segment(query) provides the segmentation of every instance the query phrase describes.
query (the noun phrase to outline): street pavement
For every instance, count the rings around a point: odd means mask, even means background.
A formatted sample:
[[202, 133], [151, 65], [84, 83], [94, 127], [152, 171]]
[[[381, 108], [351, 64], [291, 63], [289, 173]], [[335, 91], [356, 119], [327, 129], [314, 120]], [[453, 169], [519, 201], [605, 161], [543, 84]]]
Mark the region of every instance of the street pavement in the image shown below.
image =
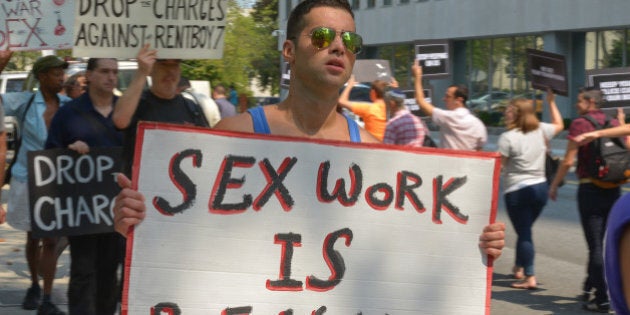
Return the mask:
[[[562, 234], [565, 238], [553, 241], [563, 248], [572, 248], [577, 257], [583, 257], [583, 259], [562, 259], [538, 252], [536, 257], [537, 277], [540, 281], [538, 290], [519, 290], [510, 288], [510, 284], [514, 281], [510, 276], [514, 258], [514, 233], [506, 214], [500, 205], [497, 220], [506, 222], [507, 229], [506, 246], [502, 256], [494, 264], [491, 309], [491, 314], [529, 315], [527, 314], [544, 315], [551, 314], [566, 315], [593, 314], [582, 310], [577, 299], [585, 273], [586, 263], [586, 248], [580, 231], [576, 229], [566, 230], [560, 225], [547, 225], [543, 223], [537, 223], [534, 228], [534, 236], [540, 235], [539, 230], [558, 229], [557, 233]], [[0, 226], [0, 315], [9, 314], [35, 314], [35, 311], [26, 311], [21, 309], [21, 301], [30, 282], [28, 269], [24, 257], [24, 233], [11, 228], [6, 223]], [[66, 293], [69, 277], [69, 251], [66, 249], [59, 259], [53, 294], [53, 300], [62, 310], [67, 311], [67, 300]], [[566, 140], [561, 136], [551, 141], [554, 155], [563, 155]], [[497, 134], [491, 134], [485, 151], [496, 151]], [[1, 201], [5, 206], [7, 193], [5, 185]]]

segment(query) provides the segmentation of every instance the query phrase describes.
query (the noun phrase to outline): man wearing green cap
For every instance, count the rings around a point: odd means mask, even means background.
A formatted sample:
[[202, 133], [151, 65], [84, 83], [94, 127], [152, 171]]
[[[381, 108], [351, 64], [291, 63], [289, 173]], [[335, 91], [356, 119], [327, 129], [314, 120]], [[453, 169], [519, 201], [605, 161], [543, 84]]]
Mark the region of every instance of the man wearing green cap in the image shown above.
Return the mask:
[[[56, 270], [57, 258], [55, 251], [58, 238], [32, 238], [28, 195], [27, 151], [43, 150], [47, 136], [47, 131], [52, 118], [60, 106], [72, 99], [57, 93], [62, 90], [64, 81], [64, 69], [68, 68], [68, 63], [55, 56], [51, 55], [39, 58], [32, 67], [32, 73], [39, 82], [39, 89], [36, 93], [24, 92], [7, 93], [0, 96], [0, 102], [6, 114], [18, 118], [22, 134], [19, 152], [15, 157], [16, 161], [11, 170], [11, 179], [6, 218], [8, 223], [14, 228], [28, 232], [25, 252], [31, 276], [32, 285], [28, 290], [21, 307], [30, 310], [38, 309], [38, 314], [64, 314], [51, 301], [50, 297]], [[12, 55], [10, 51], [0, 51], [0, 73], [4, 68]], [[41, 299], [41, 291], [38, 276], [38, 268], [43, 278], [43, 299]], [[43, 245], [40, 250], [40, 241]]]

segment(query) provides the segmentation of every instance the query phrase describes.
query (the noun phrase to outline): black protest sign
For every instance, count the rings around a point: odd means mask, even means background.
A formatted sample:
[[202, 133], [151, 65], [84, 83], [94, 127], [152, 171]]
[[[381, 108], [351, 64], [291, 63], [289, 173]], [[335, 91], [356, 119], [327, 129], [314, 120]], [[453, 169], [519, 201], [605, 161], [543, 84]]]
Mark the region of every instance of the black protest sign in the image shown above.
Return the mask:
[[353, 73], [357, 82], [371, 82], [376, 80], [380, 80], [388, 82], [391, 80], [391, 72], [389, 62], [388, 60], [372, 59], [366, 59], [362, 60], [356, 60], [353, 70]]
[[587, 70], [586, 74], [588, 86], [597, 88], [601, 90], [604, 96], [605, 102], [600, 108], [607, 108], [630, 107], [630, 67], [626, 68], [613, 68], [601, 69]]
[[445, 78], [450, 76], [450, 46], [448, 41], [423, 41], [415, 43], [415, 59], [419, 61], [420, 66], [422, 66], [423, 73], [423, 77], [431, 79]]
[[568, 96], [568, 88], [566, 64], [565, 57], [562, 55], [552, 53], [533, 49], [527, 49], [528, 70], [531, 80], [533, 88], [546, 91], [549, 86], [556, 94]]
[[120, 190], [116, 182], [115, 176], [121, 168], [120, 161], [122, 150], [119, 146], [106, 148], [91, 148], [89, 154], [81, 155], [70, 149], [56, 149], [28, 152], [28, 169], [29, 201], [31, 212], [31, 226], [34, 237], [44, 237], [68, 235], [77, 235], [113, 232], [112, 208], [114, 199]]
[[[416, 116], [423, 117], [428, 116], [421, 109], [415, 98], [415, 90], [404, 90], [405, 98], [404, 103], [408, 110]], [[429, 103], [432, 103], [432, 93], [431, 89], [424, 89], [425, 100]]]

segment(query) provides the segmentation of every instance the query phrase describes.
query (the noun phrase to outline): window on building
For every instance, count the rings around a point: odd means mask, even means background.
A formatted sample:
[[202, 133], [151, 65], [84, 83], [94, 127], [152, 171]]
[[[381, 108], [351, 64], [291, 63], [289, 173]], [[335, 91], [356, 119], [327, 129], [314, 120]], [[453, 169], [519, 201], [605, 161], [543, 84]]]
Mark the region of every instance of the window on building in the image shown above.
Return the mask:
[[367, 8], [374, 8], [376, 3], [376, 1], [374, 0], [367, 0]]
[[402, 5], [403, 4], [409, 4], [410, 2], [410, 0], [400, 0], [400, 4]]
[[542, 38], [534, 36], [523, 36], [521, 37], [513, 37], [472, 40], [468, 41], [468, 70], [467, 75], [469, 84], [469, 98], [468, 105], [471, 110], [489, 112], [500, 112], [505, 108], [510, 98], [519, 96], [534, 99], [538, 111], [542, 111], [542, 93], [532, 90], [530, 79], [527, 74], [527, 59], [526, 48], [542, 49]]
[[352, 8], [353, 10], [357, 10], [360, 9], [360, 0], [352, 0]]
[[392, 4], [392, 0], [383, 0], [383, 6], [391, 6]]
[[630, 56], [629, 52], [630, 48], [629, 29], [611, 30], [592, 32], [586, 33], [586, 69], [595, 69], [621, 67], [628, 67], [630, 64]]

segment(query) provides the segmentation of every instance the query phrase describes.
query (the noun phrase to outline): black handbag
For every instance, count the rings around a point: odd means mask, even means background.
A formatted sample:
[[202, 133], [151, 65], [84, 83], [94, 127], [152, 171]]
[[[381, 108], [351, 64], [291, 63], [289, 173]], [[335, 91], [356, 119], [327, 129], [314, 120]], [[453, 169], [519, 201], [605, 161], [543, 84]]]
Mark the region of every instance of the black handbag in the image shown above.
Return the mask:
[[[12, 177], [12, 168], [16, 162], [21, 145], [22, 139], [21, 134], [23, 133], [22, 132], [15, 132], [15, 145], [14, 154], [9, 166], [5, 169], [4, 184], [9, 184]], [[18, 124], [19, 128], [23, 128], [24, 123], [25, 119], [27, 113], [30, 108], [35, 96], [35, 93], [33, 93], [28, 102], [25, 110]]]
[[[550, 184], [552, 183], [560, 164], [560, 159], [561, 158], [552, 156], [549, 152], [546, 153], [545, 168], [545, 175], [547, 179], [547, 183]], [[559, 183], [558, 187], [560, 187], [564, 185], [564, 179]]]

